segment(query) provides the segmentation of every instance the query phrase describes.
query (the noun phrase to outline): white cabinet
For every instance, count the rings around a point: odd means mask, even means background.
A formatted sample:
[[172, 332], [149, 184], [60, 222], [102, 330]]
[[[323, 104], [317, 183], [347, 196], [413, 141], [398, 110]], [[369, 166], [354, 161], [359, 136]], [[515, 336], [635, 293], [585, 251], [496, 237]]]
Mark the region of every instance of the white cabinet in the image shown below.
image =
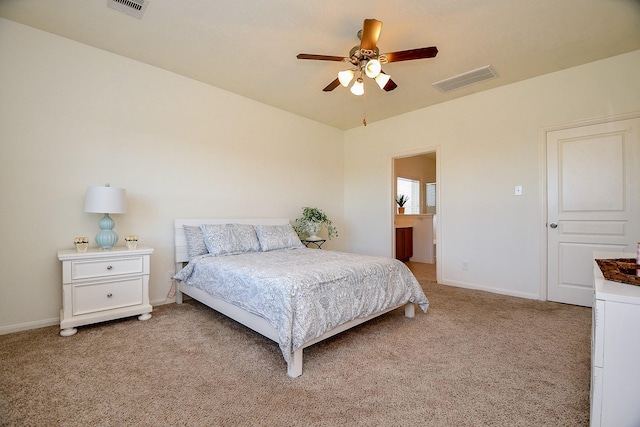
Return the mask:
[[114, 248], [110, 250], [91, 249], [86, 252], [78, 252], [74, 250], [58, 251], [58, 257], [62, 264], [63, 307], [60, 313], [60, 336], [73, 336], [77, 331], [74, 327], [110, 320], [137, 315], [140, 320], [148, 320], [151, 316], [152, 307], [149, 302], [148, 290], [151, 248], [140, 247], [132, 250], [125, 248]]
[[434, 263], [434, 244], [433, 221], [433, 215], [428, 214], [426, 215], [417, 215], [413, 216], [413, 254], [411, 261], [426, 263]]
[[[591, 415], [591, 426], [613, 426], [620, 427], [640, 425], [640, 286], [626, 284], [605, 280], [598, 266], [594, 261], [594, 274], [595, 278], [593, 312], [592, 339]], [[594, 259], [625, 258], [635, 258], [635, 254], [615, 253], [595, 253]]]

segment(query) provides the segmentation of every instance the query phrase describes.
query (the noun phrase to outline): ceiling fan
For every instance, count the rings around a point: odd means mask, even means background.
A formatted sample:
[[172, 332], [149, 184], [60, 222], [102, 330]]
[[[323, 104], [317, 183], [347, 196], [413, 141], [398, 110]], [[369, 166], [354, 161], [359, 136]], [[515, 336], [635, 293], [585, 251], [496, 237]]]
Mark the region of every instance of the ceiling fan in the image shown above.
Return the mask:
[[363, 74], [375, 80], [379, 87], [387, 92], [395, 89], [397, 85], [382, 69], [382, 64], [435, 57], [439, 50], [434, 46], [380, 54], [377, 44], [382, 26], [382, 22], [375, 19], [364, 19], [363, 28], [357, 33], [361, 42], [359, 46], [354, 46], [350, 51], [348, 57], [298, 53], [297, 58], [302, 59], [346, 62], [351, 64], [352, 68], [339, 72], [338, 77], [322, 90], [328, 93], [341, 84], [346, 88], [357, 74], [358, 76], [351, 88], [351, 92], [356, 95], [362, 95], [364, 91], [364, 85]]

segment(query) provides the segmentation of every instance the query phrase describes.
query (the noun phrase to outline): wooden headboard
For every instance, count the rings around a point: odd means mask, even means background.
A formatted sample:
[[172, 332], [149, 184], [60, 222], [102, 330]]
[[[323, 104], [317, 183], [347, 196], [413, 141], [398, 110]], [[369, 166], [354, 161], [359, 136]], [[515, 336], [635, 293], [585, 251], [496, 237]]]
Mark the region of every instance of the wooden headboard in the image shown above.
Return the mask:
[[174, 226], [175, 263], [178, 265], [189, 261], [187, 242], [183, 226], [185, 225], [198, 226], [204, 224], [237, 224], [260, 225], [282, 225], [291, 223], [288, 218], [265, 218], [251, 219], [247, 218], [237, 219], [203, 218], [197, 219], [176, 219]]

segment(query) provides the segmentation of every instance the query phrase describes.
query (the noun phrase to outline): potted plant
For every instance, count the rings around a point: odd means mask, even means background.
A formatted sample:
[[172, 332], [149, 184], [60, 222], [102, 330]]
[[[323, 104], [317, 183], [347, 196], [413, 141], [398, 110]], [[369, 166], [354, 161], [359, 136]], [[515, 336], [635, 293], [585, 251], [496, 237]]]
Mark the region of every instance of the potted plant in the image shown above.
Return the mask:
[[304, 207], [303, 210], [302, 217], [296, 219], [294, 227], [298, 235], [309, 241], [322, 240], [317, 234], [319, 233], [323, 225], [327, 228], [328, 238], [337, 237], [338, 233], [337, 229], [333, 226], [332, 222], [322, 210], [314, 207]]
[[409, 197], [403, 194], [400, 194], [395, 200], [398, 206], [398, 213], [400, 214], [404, 214], [405, 210], [405, 209], [404, 205], [408, 202], [409, 198]]

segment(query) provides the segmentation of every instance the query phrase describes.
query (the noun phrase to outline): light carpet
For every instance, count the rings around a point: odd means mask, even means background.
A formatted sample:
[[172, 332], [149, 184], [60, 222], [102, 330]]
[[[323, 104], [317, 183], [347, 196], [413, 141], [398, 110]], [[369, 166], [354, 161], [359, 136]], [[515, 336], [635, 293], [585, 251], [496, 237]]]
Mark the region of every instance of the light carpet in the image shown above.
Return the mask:
[[427, 315], [416, 309], [416, 317], [408, 320], [400, 309], [304, 350], [303, 376], [293, 379], [286, 376], [286, 365], [277, 344], [193, 301], [156, 307], [151, 320], [142, 322], [132, 318], [79, 328], [75, 337], [62, 338], [56, 326], [0, 336], [0, 426], [380, 426], [403, 425], [446, 426], [588, 426], [591, 310], [587, 308], [516, 298], [436, 284], [416, 274], [432, 304]]

